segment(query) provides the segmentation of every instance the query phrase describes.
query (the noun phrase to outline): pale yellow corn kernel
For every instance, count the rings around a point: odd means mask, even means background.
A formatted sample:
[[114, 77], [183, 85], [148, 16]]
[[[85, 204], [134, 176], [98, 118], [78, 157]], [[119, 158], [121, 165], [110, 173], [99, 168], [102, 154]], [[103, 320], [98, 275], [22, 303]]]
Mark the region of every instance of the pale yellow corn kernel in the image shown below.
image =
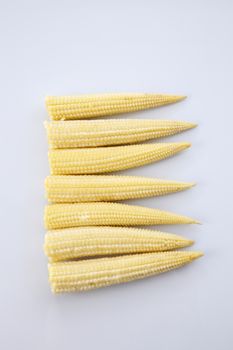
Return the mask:
[[140, 166], [161, 160], [169, 157], [189, 147], [190, 143], [185, 142], [181, 143], [162, 143], [138, 145], [121, 146], [113, 147], [85, 148], [87, 149], [73, 149], [53, 150], [49, 151], [49, 160], [51, 172], [52, 175], [64, 175], [87, 174], [94, 174], [112, 172]]
[[49, 275], [49, 279], [52, 291], [55, 293], [79, 291], [83, 291], [131, 281], [159, 274], [185, 265], [202, 256], [204, 253], [189, 251], [176, 251], [172, 252], [148, 253], [105, 258], [93, 259], [69, 262], [59, 262], [53, 263], [48, 265]]
[[152, 252], [173, 250], [189, 246], [195, 243], [178, 235], [149, 230], [124, 227], [91, 226], [93, 227], [83, 227], [48, 231], [45, 237], [44, 249], [51, 262], [69, 260], [87, 257], [91, 257], [109, 255]]
[[123, 113], [138, 111], [173, 103], [183, 100], [185, 96], [166, 95], [158, 94], [132, 93], [126, 94], [108, 94], [90, 95], [68, 96], [60, 96], [62, 97], [50, 96], [46, 97], [46, 105], [51, 119], [56, 120], [83, 119], [105, 116], [115, 115]]
[[53, 204], [45, 207], [45, 217], [44, 215], [45, 226], [48, 230], [84, 226], [126, 226], [149, 225], [174, 224], [185, 224], [198, 223], [191, 218], [160, 210], [124, 204], [99, 202], [97, 203], [60, 204]]
[[136, 120], [128, 119], [122, 120], [117, 120], [72, 121], [65, 121], [45, 122], [45, 126], [47, 131], [48, 141], [51, 148], [56, 149], [72, 148], [95, 147], [117, 145], [138, 143], [144, 141], [163, 137], [176, 134], [196, 126], [195, 124], [180, 121], [158, 120]]
[[91, 202], [124, 200], [129, 199], [164, 195], [184, 190], [193, 186], [193, 183], [189, 183], [141, 177], [134, 176], [98, 175], [73, 175], [57, 176], [48, 176], [45, 181], [45, 186], [47, 197], [50, 202], [57, 203]]

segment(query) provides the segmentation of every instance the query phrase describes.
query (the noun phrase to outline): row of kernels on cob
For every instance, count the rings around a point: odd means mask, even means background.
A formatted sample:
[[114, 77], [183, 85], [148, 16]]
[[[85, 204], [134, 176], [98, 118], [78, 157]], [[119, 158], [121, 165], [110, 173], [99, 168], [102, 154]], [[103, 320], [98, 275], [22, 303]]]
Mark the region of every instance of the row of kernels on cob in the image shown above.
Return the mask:
[[60, 97], [48, 96], [46, 99], [46, 104], [50, 117], [54, 120], [88, 119], [97, 117], [108, 116], [138, 111], [162, 106], [183, 100], [185, 96], [164, 95], [158, 94], [145, 94], [135, 93], [133, 94], [106, 94], [92, 95], [70, 96], [64, 96]]
[[54, 203], [67, 203], [90, 202], [109, 202], [123, 200], [156, 196], [160, 196], [185, 190], [193, 186], [195, 183], [190, 183], [166, 180], [142, 177], [138, 176], [97, 175], [53, 175], [47, 177], [45, 181], [45, 188], [48, 201]]
[[57, 229], [84, 226], [132, 226], [180, 224], [189, 224], [198, 223], [198, 221], [188, 217], [169, 212], [156, 209], [147, 208], [139, 206], [115, 203], [97, 202], [99, 203], [88, 203], [56, 204], [48, 205], [45, 209], [45, 227], [48, 229]]
[[128, 255], [121, 257], [117, 257], [94, 259], [80, 261], [60, 262], [49, 264], [49, 278], [51, 285], [52, 291], [56, 293], [78, 291], [84, 291], [92, 289], [135, 280], [159, 274], [185, 265], [202, 256], [202, 253], [198, 252], [184, 251], [175, 251], [173, 252], [164, 252]]
[[[193, 184], [129, 176], [117, 176], [89, 175], [112, 172], [139, 166], [167, 158], [190, 146], [190, 143], [180, 143], [129, 145], [155, 138], [169, 136], [194, 127], [194, 124], [179, 121], [123, 120], [67, 121], [73, 119], [84, 119], [136, 111], [156, 107], [181, 100], [184, 97], [152, 94], [108, 94], [102, 95], [67, 97], [50, 97], [46, 99], [47, 108], [53, 122], [45, 123], [50, 148], [49, 161], [52, 176], [47, 177], [45, 185], [48, 200], [53, 203], [45, 208], [45, 226], [49, 230], [46, 235], [44, 248], [49, 260], [49, 276], [53, 292], [58, 292], [90, 289], [144, 277], [166, 271], [183, 265], [198, 257], [201, 253], [187, 252], [165, 252], [167, 251], [188, 246], [194, 243], [177, 235], [123, 226], [197, 223], [197, 221], [187, 217], [168, 212], [135, 206], [105, 202], [162, 195], [190, 188]], [[100, 259], [99, 256], [120, 255], [121, 257]], [[69, 262], [70, 260], [87, 258], [88, 256], [95, 259]], [[129, 256], [124, 254], [134, 254]]]
[[170, 157], [183, 150], [191, 146], [186, 142], [181, 142], [179, 143], [168, 143], [146, 144], [124, 146], [112, 147], [86, 148], [84, 149], [73, 149], [51, 150], [49, 153], [49, 160], [51, 172], [52, 175], [66, 175], [89, 174], [99, 174], [113, 172], [127, 169], [137, 167], [154, 162], [157, 162], [163, 159]]
[[45, 237], [45, 251], [51, 262], [73, 259], [121, 254], [126, 254], [147, 252], [166, 251], [186, 247], [192, 245], [193, 241], [189, 240], [177, 235], [145, 229], [126, 227], [102, 226], [88, 226], [86, 227], [75, 227], [48, 231]]
[[181, 121], [163, 120], [150, 120], [116, 119], [111, 120], [94, 120], [88, 121], [84, 120], [68, 121], [57, 121], [45, 122], [45, 127], [47, 132], [48, 140], [50, 147], [54, 149], [94, 147], [109, 146], [127, 144], [133, 144], [149, 140], [170, 136], [195, 127], [195, 124]]

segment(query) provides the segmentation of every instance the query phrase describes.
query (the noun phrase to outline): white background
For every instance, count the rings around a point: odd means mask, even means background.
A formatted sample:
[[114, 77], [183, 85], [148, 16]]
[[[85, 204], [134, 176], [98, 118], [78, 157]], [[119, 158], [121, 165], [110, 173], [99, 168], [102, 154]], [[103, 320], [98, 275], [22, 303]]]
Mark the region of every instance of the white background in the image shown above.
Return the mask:
[[[232, 258], [233, 231], [232, 218], [232, 154], [233, 140], [232, 87], [233, 83], [232, 64], [233, 4], [231, 0], [161, 1], [144, 0], [54, 1], [2, 1], [0, 25], [1, 46], [0, 65], [1, 99], [1, 230], [0, 347], [5, 350], [12, 349], [57, 349], [162, 349], [195, 349], [229, 350], [233, 348], [232, 320], [233, 305]], [[45, 204], [43, 182], [49, 171], [47, 160], [47, 142], [42, 122], [48, 117], [44, 105], [44, 95], [126, 91], [187, 94], [189, 98], [182, 103], [132, 115], [141, 118], [181, 119], [198, 123], [200, 127], [169, 139], [169, 141], [192, 141], [193, 147], [170, 159], [124, 173], [195, 182], [199, 185], [188, 191], [164, 197], [130, 202], [173, 211], [199, 219], [204, 225], [177, 227], [162, 227], [166, 231], [181, 234], [196, 240], [196, 244], [192, 249], [205, 251], [205, 257], [182, 269], [153, 278], [81, 294], [51, 295], [47, 278], [47, 261], [43, 253], [43, 209]]]

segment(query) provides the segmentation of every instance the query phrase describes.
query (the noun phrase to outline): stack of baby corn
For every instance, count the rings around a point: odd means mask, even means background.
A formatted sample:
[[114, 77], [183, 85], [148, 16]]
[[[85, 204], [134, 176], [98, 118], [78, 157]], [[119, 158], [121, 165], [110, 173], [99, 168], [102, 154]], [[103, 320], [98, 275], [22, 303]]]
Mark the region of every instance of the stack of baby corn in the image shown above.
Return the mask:
[[168, 143], [136, 144], [144, 141], [172, 135], [194, 127], [195, 125], [187, 122], [162, 120], [113, 119], [87, 120], [89, 119], [152, 108], [176, 102], [184, 98], [180, 96], [149, 94], [105, 94], [59, 97], [47, 97], [46, 102], [51, 121], [45, 123], [50, 148], [49, 159], [51, 175], [46, 178], [45, 184], [47, 196], [50, 203], [45, 210], [45, 225], [47, 230], [44, 247], [49, 260], [49, 275], [52, 291], [59, 292], [82, 291], [137, 279], [161, 273], [184, 265], [201, 256], [201, 252], [175, 250], [189, 246], [194, 242], [177, 235], [132, 227], [130, 226], [172, 224], [191, 224], [197, 222], [191, 218], [169, 212], [137, 206], [115, 203], [114, 201], [163, 195], [191, 188], [192, 183], [188, 183], [132, 176], [105, 175], [103, 174], [140, 166], [167, 158], [189, 147], [190, 143]]

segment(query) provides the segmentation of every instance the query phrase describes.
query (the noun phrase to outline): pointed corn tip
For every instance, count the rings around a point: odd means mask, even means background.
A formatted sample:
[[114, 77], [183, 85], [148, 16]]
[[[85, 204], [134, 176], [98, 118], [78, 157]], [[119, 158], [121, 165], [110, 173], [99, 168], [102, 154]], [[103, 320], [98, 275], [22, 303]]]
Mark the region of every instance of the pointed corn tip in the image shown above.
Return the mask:
[[177, 96], [179, 100], [185, 100], [187, 97], [187, 95], [181, 95]]
[[198, 126], [198, 124], [196, 123], [189, 123], [189, 127], [192, 128], [194, 128]]
[[183, 216], [183, 224], [199, 224], [199, 221], [196, 220], [192, 218], [187, 216]]
[[202, 225], [202, 223], [200, 221], [196, 220], [194, 220], [193, 223], [195, 224]]
[[189, 252], [191, 253], [191, 258], [194, 259], [192, 260], [197, 259], [201, 257], [205, 255], [204, 254], [203, 252]]
[[197, 220], [192, 220], [193, 225], [194, 224], [198, 224], [201, 225], [201, 222]]
[[184, 147], [182, 148], [185, 149], [191, 147], [191, 143], [187, 142], [184, 142], [180, 144]]
[[186, 97], [187, 96], [179, 95], [164, 94], [158, 95], [159, 94], [154, 94], [155, 98], [158, 98], [158, 96], [163, 97], [164, 103], [165, 104], [169, 104], [179, 102], [185, 99]]
[[183, 248], [191, 246], [196, 242], [193, 240], [188, 239], [181, 236], [178, 236], [179, 241], [180, 243], [179, 248]]
[[196, 186], [196, 183], [192, 182], [194, 183], [187, 183], [189, 182], [185, 183], [187, 182], [181, 184], [184, 189], [188, 189], [193, 187]]
[[184, 239], [186, 246], [191, 246], [196, 242], [194, 240]]
[[183, 100], [187, 98], [187, 96], [183, 95], [173, 95], [169, 97], [172, 98], [174, 102], [178, 102]]
[[198, 126], [198, 124], [184, 121], [182, 122], [184, 129], [185, 130], [186, 130], [194, 128]]
[[187, 142], [180, 142], [178, 143], [174, 143], [174, 148], [176, 148], [181, 151], [182, 150], [184, 150], [190, 147], [191, 147], [191, 143]]

